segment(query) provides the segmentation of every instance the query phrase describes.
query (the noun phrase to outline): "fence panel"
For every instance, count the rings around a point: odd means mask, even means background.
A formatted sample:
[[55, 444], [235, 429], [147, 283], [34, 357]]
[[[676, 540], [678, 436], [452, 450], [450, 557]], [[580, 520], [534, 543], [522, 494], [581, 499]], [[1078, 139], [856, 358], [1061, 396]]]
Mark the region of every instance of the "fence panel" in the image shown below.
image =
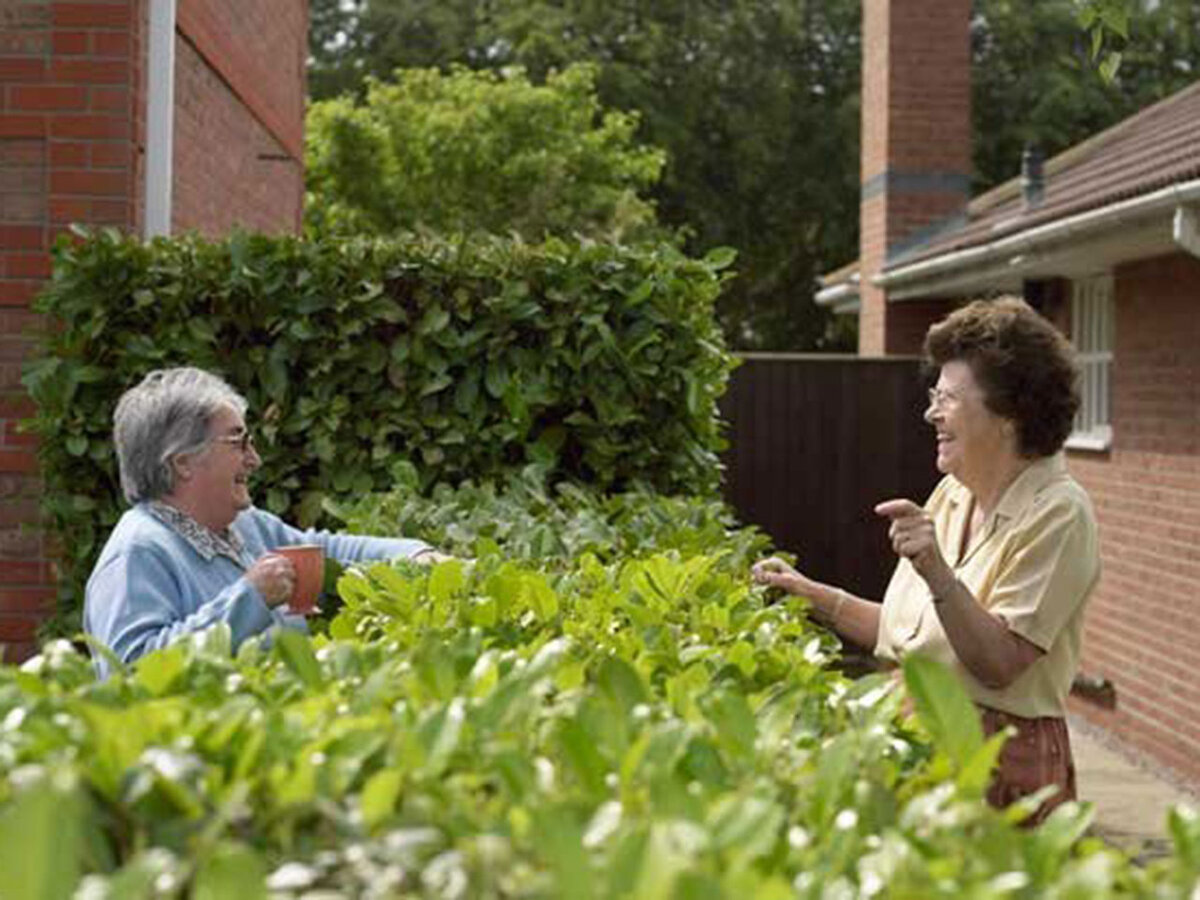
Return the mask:
[[869, 598], [880, 599], [895, 563], [886, 535], [886, 523], [873, 513], [874, 505], [885, 498], [906, 497], [923, 502], [939, 479], [934, 464], [936, 445], [932, 429], [922, 421], [926, 388], [917, 359], [795, 354], [746, 354], [721, 405], [729, 425], [724, 493], [743, 521], [763, 528], [781, 549], [796, 553], [805, 573]]

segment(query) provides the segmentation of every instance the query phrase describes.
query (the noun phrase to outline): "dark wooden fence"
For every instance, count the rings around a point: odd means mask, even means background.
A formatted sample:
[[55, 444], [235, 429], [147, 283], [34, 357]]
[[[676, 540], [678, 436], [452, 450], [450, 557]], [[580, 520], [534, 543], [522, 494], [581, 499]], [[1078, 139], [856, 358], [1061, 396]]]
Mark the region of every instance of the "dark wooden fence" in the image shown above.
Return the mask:
[[779, 548], [794, 552], [805, 573], [869, 598], [880, 599], [895, 563], [886, 535], [886, 522], [872, 512], [876, 502], [902, 496], [923, 502], [937, 481], [934, 432], [922, 419], [927, 392], [915, 357], [870, 359], [837, 355], [748, 354], [735, 373], [720, 408], [729, 424], [725, 494], [744, 522], [758, 525], [772, 537]]

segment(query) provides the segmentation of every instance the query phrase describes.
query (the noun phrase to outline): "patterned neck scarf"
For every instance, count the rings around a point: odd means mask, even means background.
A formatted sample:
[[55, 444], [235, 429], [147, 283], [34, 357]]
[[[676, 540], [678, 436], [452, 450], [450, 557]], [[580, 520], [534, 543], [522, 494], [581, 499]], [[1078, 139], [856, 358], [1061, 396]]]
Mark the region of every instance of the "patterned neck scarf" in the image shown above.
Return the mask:
[[159, 500], [153, 500], [148, 503], [149, 512], [177, 533], [204, 559], [210, 562], [219, 555], [225, 556], [244, 568], [246, 564], [243, 557], [245, 550], [243, 542], [231, 526], [220, 532], [216, 532], [202, 525], [190, 516], [167, 503]]

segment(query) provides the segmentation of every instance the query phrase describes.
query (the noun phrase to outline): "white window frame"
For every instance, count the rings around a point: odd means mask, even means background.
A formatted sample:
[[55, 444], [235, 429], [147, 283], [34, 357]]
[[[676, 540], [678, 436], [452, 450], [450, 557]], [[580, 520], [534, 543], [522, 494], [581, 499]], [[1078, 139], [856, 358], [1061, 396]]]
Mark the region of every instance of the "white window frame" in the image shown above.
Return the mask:
[[1111, 371], [1113, 356], [1115, 317], [1113, 297], [1113, 280], [1110, 273], [1073, 281], [1072, 287], [1071, 310], [1071, 335], [1081, 370], [1081, 405], [1075, 419], [1072, 433], [1065, 444], [1070, 449], [1104, 451], [1110, 449], [1112, 444], [1111, 399]]

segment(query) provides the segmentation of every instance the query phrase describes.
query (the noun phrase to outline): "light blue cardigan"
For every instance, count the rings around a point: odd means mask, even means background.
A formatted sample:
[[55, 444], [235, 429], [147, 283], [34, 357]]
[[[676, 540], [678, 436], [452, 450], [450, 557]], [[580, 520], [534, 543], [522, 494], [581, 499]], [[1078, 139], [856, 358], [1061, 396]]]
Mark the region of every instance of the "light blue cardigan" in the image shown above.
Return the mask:
[[[84, 612], [84, 630], [110, 648], [126, 664], [179, 638], [221, 622], [229, 623], [234, 649], [247, 638], [277, 626], [305, 629], [303, 617], [285, 615], [279, 607], [270, 609], [261, 593], [244, 578], [247, 567], [269, 550], [289, 544], [319, 544], [328, 556], [342, 563], [412, 556], [429, 547], [421, 541], [332, 534], [324, 531], [301, 531], [267, 512], [251, 508], [240, 513], [232, 525], [244, 545], [242, 567], [223, 554], [207, 561], [186, 539], [150, 512], [144, 504], [137, 504], [123, 515], [105, 546], [87, 584]], [[97, 654], [93, 660], [99, 677], [107, 677], [109, 665]]]

